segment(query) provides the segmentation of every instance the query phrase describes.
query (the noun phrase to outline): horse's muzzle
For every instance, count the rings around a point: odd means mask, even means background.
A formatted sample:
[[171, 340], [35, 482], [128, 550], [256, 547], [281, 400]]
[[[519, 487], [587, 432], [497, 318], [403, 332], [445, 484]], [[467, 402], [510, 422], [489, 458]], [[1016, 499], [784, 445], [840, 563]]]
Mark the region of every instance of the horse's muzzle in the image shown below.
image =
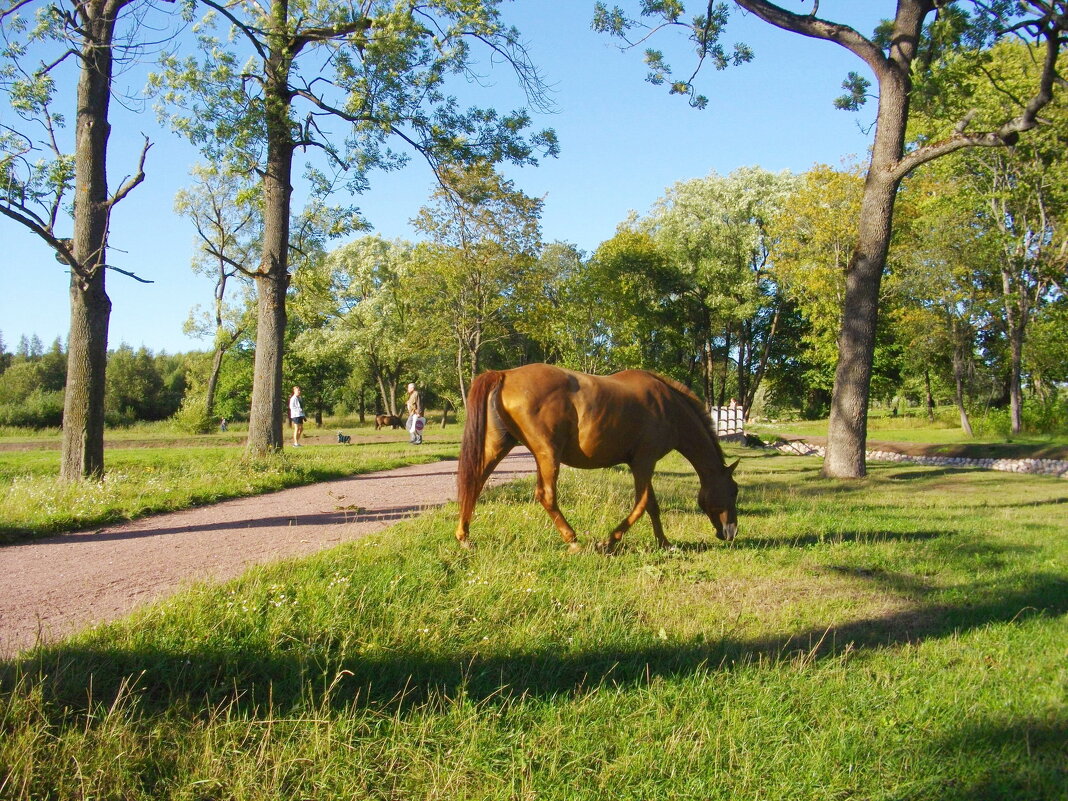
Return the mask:
[[717, 536], [718, 538], [727, 542], [731, 542], [736, 538], [738, 528], [737, 523], [728, 523], [723, 525], [722, 531], [717, 530]]

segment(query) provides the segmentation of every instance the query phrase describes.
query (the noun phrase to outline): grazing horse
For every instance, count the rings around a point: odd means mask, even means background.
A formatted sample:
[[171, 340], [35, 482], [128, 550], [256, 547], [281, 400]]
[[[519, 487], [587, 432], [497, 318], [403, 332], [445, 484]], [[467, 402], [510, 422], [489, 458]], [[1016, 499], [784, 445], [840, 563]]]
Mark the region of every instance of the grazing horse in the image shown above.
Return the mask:
[[403, 427], [404, 423], [402, 419], [398, 416], [386, 414], [380, 414], [375, 416], [375, 430], [379, 430], [381, 428], [390, 427], [393, 429], [397, 429]]
[[698, 398], [681, 384], [648, 371], [628, 370], [604, 378], [542, 364], [533, 364], [505, 371], [490, 371], [479, 376], [470, 386], [458, 474], [459, 520], [455, 535], [462, 546], [469, 547], [469, 525], [476, 502], [485, 483], [499, 462], [519, 442], [533, 453], [537, 466], [536, 499], [544, 506], [571, 552], [580, 551], [575, 532], [557, 507], [557, 480], [560, 464], [589, 469], [628, 464], [634, 476], [636, 500], [631, 511], [597, 548], [611, 554], [626, 532], [647, 510], [659, 546], [668, 547], [651, 481], [657, 460], [676, 449], [694, 466], [700, 480], [699, 506], [708, 515], [720, 539], [732, 541], [737, 533], [737, 485], [731, 476], [738, 462], [727, 467], [711, 421]]

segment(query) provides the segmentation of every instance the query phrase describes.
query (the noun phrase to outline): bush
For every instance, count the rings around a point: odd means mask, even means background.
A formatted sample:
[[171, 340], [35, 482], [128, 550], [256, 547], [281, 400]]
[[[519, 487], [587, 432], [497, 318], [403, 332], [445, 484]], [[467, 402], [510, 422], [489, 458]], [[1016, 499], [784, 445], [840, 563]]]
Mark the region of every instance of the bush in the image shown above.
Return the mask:
[[1062, 394], [1043, 401], [1035, 400], [1025, 403], [1023, 411], [1023, 423], [1025, 430], [1033, 433], [1044, 434], [1059, 434], [1068, 433], [1068, 397]]
[[63, 391], [46, 391], [38, 389], [31, 392], [23, 401], [16, 403], [8, 403], [0, 405], [0, 426], [27, 427], [36, 429], [61, 426], [63, 417], [64, 395]]
[[206, 413], [206, 397], [198, 393], [187, 393], [182, 402], [181, 406], [174, 416], [173, 421], [176, 429], [185, 433], [196, 434], [204, 434], [212, 432], [215, 427], [215, 420]]
[[[1048, 435], [1068, 433], [1068, 398], [1059, 396], [1043, 402], [1036, 399], [1025, 399], [1022, 418], [1024, 432], [1031, 434]], [[973, 431], [978, 436], [994, 436], [1005, 438], [1011, 437], [1010, 409], [1006, 407], [996, 409], [987, 407], [974, 410], [970, 415]]]

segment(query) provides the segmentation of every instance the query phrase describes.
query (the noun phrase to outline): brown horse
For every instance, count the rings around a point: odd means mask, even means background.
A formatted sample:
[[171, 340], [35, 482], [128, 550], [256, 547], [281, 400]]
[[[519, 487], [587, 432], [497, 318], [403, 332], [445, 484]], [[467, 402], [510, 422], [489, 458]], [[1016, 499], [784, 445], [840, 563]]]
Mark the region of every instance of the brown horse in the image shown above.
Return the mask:
[[397, 429], [403, 427], [404, 423], [402, 419], [398, 416], [386, 414], [380, 414], [375, 416], [375, 431], [388, 426], [393, 429]]
[[682, 385], [648, 371], [630, 370], [603, 378], [542, 364], [533, 364], [506, 371], [490, 371], [479, 376], [470, 387], [458, 475], [459, 522], [455, 534], [461, 545], [468, 547], [469, 526], [474, 506], [489, 475], [518, 441], [531, 449], [537, 464], [536, 498], [544, 506], [572, 553], [580, 550], [575, 532], [558, 508], [556, 492], [560, 464], [591, 469], [627, 463], [634, 475], [636, 500], [631, 512], [598, 547], [609, 554], [617, 547], [625, 532], [647, 511], [659, 546], [669, 546], [661, 525], [659, 507], [650, 482], [658, 459], [676, 449], [693, 465], [702, 483], [697, 502], [710, 519], [720, 539], [733, 540], [737, 531], [737, 485], [731, 475], [738, 463], [727, 466], [712, 424], [700, 401]]

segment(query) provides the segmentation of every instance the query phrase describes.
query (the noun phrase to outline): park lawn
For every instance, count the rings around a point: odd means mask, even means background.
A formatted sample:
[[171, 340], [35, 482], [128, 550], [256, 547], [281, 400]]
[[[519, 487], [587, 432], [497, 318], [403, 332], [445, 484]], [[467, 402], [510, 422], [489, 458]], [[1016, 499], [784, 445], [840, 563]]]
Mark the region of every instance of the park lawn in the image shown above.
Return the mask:
[[[992, 433], [968, 437], [957, 424], [946, 423], [944, 417], [931, 421], [922, 416], [908, 416], [896, 417], [871, 415], [868, 420], [868, 448], [874, 447], [872, 443], [899, 443], [918, 447], [904, 449], [918, 454], [963, 456], [975, 458], [1068, 458], [1068, 434], [1024, 434], [1007, 437]], [[810, 421], [792, 421], [747, 423], [747, 431], [769, 441], [779, 437], [793, 438], [826, 437], [828, 420], [822, 419]]]
[[299, 449], [287, 448], [279, 455], [256, 459], [247, 459], [242, 449], [228, 445], [191, 445], [180, 447], [134, 447], [109, 449], [106, 453], [106, 472], [103, 482], [64, 483], [58, 479], [58, 458], [55, 450], [0, 451], [0, 543], [46, 534], [90, 528], [160, 512], [166, 512], [341, 477], [450, 458], [458, 456], [460, 429], [447, 433], [435, 432], [419, 450], [409, 446], [403, 431], [395, 442], [363, 442], [355, 435], [351, 445], [310, 445]]
[[[226, 585], [203, 586], [0, 668], [0, 798], [247, 799], [939, 799], [1064, 799], [1068, 794], [1068, 529], [1065, 481], [980, 471], [876, 464], [867, 479], [843, 484], [820, 478], [818, 460], [741, 451], [741, 531], [733, 547], [715, 541], [709, 522], [695, 513], [696, 478], [678, 456], [662, 461], [656, 487], [675, 552], [656, 551], [646, 520], [634, 528], [617, 558], [585, 553], [569, 558], [526, 481], [495, 489], [478, 506], [472, 529], [475, 551], [465, 553], [452, 542], [455, 509], [446, 509], [308, 559], [261, 567]], [[621, 519], [633, 493], [626, 470], [563, 472], [561, 503], [587, 544]]]

